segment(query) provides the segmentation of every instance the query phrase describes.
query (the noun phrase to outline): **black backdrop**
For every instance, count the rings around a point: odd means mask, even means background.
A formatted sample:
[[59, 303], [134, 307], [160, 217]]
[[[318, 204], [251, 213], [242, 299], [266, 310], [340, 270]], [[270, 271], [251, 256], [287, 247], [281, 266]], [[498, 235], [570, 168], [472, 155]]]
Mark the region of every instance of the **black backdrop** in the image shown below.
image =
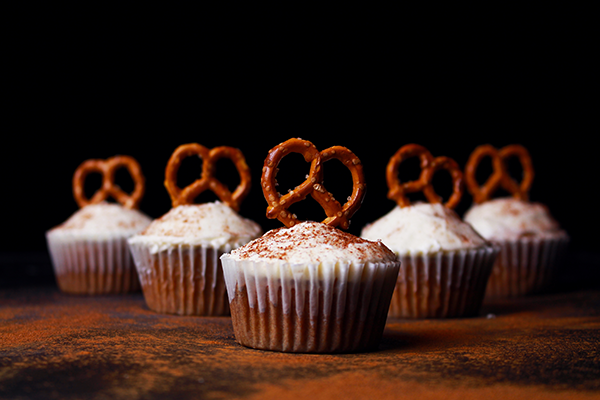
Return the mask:
[[[310, 140], [320, 149], [339, 144], [352, 149], [364, 164], [368, 190], [362, 207], [353, 219], [350, 231], [358, 235], [362, 226], [388, 212], [395, 204], [386, 199], [385, 168], [390, 156], [405, 143], [419, 143], [429, 148], [433, 155], [448, 155], [463, 166], [474, 147], [487, 142], [499, 147], [518, 142], [529, 148], [537, 174], [529, 197], [544, 203], [572, 237], [571, 252], [597, 253], [598, 233], [597, 200], [597, 125], [591, 117], [595, 97], [588, 26], [566, 19], [537, 25], [499, 23], [477, 34], [461, 29], [418, 33], [408, 37], [390, 27], [342, 35], [338, 32], [282, 43], [274, 36], [241, 35], [227, 42], [200, 37], [188, 40], [158, 32], [144, 34], [128, 29], [118, 30], [103, 24], [69, 30], [55, 26], [42, 29], [21, 28], [6, 54], [11, 73], [4, 78], [7, 87], [2, 149], [4, 237], [0, 244], [4, 272], [19, 267], [18, 257], [36, 254], [47, 258], [44, 232], [67, 219], [77, 208], [72, 196], [71, 178], [79, 163], [88, 158], [106, 158], [116, 154], [129, 154], [140, 161], [148, 186], [140, 209], [154, 218], [167, 212], [171, 204], [163, 184], [165, 163], [178, 144], [196, 142], [209, 147], [228, 145], [238, 147], [245, 153], [255, 182], [239, 213], [260, 223], [265, 230], [281, 225], [265, 218], [266, 205], [259, 184], [261, 166], [269, 148], [293, 136]], [[334, 167], [325, 177], [325, 185], [342, 199], [345, 195], [343, 181], [348, 174]], [[287, 162], [285, 169], [301, 175], [290, 177], [290, 181], [302, 180], [306, 164]], [[297, 214], [308, 219], [320, 219], [319, 211], [298, 205]], [[200, 167], [190, 161], [183, 172], [182, 182], [192, 180]], [[466, 192], [457, 211], [462, 215], [472, 201]], [[225, 179], [230, 179], [231, 165], [219, 164]], [[440, 191], [449, 184], [441, 176]]]

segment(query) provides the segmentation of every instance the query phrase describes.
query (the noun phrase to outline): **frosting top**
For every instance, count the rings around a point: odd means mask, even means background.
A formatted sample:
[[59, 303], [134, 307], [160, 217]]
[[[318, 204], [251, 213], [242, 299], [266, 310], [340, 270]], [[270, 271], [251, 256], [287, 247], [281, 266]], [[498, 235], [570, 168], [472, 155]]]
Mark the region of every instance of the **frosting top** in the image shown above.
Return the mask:
[[558, 222], [551, 216], [547, 207], [543, 204], [524, 201], [510, 197], [503, 197], [494, 199], [472, 206], [465, 215], [464, 219], [468, 222], [484, 237], [489, 240], [508, 240], [531, 236], [547, 237], [565, 233], [560, 228]]
[[220, 202], [199, 204], [181, 205], [173, 208], [163, 216], [153, 221], [144, 231], [130, 239], [129, 243], [148, 242], [157, 246], [156, 250], [176, 244], [207, 245], [217, 248], [228, 245], [237, 247], [259, 236], [262, 232], [260, 226], [253, 221], [243, 218], [228, 206]]
[[360, 238], [320, 222], [305, 221], [288, 228], [284, 227], [271, 230], [261, 237], [231, 252], [230, 257], [240, 260], [245, 259], [256, 261], [263, 261], [282, 260], [293, 264], [321, 262], [387, 262], [396, 261], [396, 255], [380, 241], [372, 241]]
[[117, 235], [125, 236], [130, 236], [141, 231], [151, 222], [151, 218], [138, 210], [126, 208], [119, 204], [105, 202], [101, 202], [96, 204], [92, 204], [82, 207], [63, 223], [48, 232], [54, 235], [75, 236], [83, 238], [98, 238]]
[[440, 204], [416, 203], [410, 206], [404, 207], [397, 206], [387, 214], [363, 228], [361, 236], [370, 239], [381, 239], [390, 249], [399, 254], [430, 253], [453, 250], [479, 247], [485, 245], [486, 241], [468, 224], [462, 221], [454, 211]]

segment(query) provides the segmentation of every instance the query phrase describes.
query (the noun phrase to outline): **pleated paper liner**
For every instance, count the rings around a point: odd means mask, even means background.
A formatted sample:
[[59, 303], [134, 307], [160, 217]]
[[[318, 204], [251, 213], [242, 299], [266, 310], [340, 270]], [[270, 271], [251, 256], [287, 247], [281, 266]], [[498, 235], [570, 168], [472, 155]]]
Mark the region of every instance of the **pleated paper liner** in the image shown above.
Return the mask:
[[400, 270], [390, 306], [389, 317], [402, 318], [436, 318], [465, 317], [478, 315], [483, 301], [486, 286], [498, 248], [493, 246], [486, 246], [479, 248], [440, 252], [433, 254], [400, 255], [399, 259], [401, 263]]
[[521, 239], [495, 243], [501, 248], [488, 282], [486, 293], [486, 299], [516, 297], [543, 292], [549, 288], [564, 257], [569, 240], [566, 234], [555, 237], [545, 238], [525, 237]]
[[161, 313], [184, 315], [209, 316], [222, 316], [229, 315], [229, 309], [224, 278], [219, 257], [231, 248], [217, 249], [209, 246], [195, 245], [174, 245], [166, 249], [158, 251], [152, 251], [150, 246], [139, 243], [130, 243], [131, 249], [139, 276], [146, 304], [151, 310]]
[[126, 238], [115, 238], [109, 239], [65, 241], [58, 239], [49, 232], [46, 237], [57, 282], [61, 291], [74, 294], [100, 294], [123, 293], [139, 291], [140, 287], [137, 275], [127, 242]]
[[222, 259], [230, 303], [234, 333], [238, 342], [245, 346], [258, 349], [288, 352], [317, 353], [332, 353], [369, 351], [377, 348], [383, 333], [390, 301], [400, 263], [320, 263], [293, 265], [286, 262], [265, 263], [248, 260], [235, 260], [226, 254]]

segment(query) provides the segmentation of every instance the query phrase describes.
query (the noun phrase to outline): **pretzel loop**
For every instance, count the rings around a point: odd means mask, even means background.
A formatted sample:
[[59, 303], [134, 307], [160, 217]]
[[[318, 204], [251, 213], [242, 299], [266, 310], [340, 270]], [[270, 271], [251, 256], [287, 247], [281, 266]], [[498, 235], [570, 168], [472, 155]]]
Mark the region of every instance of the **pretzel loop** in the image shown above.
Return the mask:
[[[449, 208], [455, 208], [458, 204], [462, 196], [463, 184], [462, 172], [456, 162], [450, 158], [442, 156], [435, 159], [426, 148], [417, 144], [407, 144], [399, 149], [391, 158], [388, 164], [386, 172], [386, 178], [389, 190], [388, 193], [388, 198], [395, 201], [401, 207], [409, 207], [411, 203], [406, 194], [422, 191], [427, 199], [431, 203], [442, 203], [442, 198], [435, 191], [432, 184], [433, 175], [440, 169], [445, 169], [449, 171], [453, 182], [453, 193], [444, 205]], [[420, 162], [421, 172], [418, 180], [400, 183], [398, 177], [398, 173], [399, 165], [405, 160], [415, 156], [419, 156]]]
[[337, 159], [350, 170], [353, 182], [353, 190], [347, 201], [343, 206], [335, 199], [331, 193], [326, 190], [322, 183], [314, 185], [311, 195], [325, 210], [327, 217], [323, 223], [335, 226], [340, 226], [344, 229], [348, 229], [350, 224], [349, 218], [357, 211], [361, 204], [364, 196], [366, 187], [361, 162], [349, 149], [341, 146], [333, 146], [321, 152], [321, 162], [324, 163], [332, 159]]
[[528, 202], [528, 194], [533, 182], [534, 172], [532, 161], [529, 153], [526, 148], [520, 145], [514, 144], [506, 146], [499, 151], [499, 155], [506, 167], [506, 160], [513, 156], [517, 156], [523, 169], [523, 175], [520, 185], [507, 173], [503, 178], [503, 187], [515, 196], [515, 197]]
[[426, 184], [424, 185], [423, 192], [430, 203], [442, 203], [442, 198], [435, 192], [431, 183], [434, 175], [438, 170], [443, 169], [447, 170], [450, 174], [453, 185], [453, 190], [452, 194], [444, 206], [451, 209], [455, 208], [461, 200], [463, 191], [463, 176], [462, 171], [457, 163], [453, 159], [443, 156], [435, 158], [428, 167], [423, 170], [423, 179]]
[[[91, 204], [96, 204], [105, 200], [111, 197], [127, 208], [138, 208], [145, 190], [145, 180], [140, 167], [136, 160], [129, 156], [115, 156], [105, 160], [97, 159], [91, 159], [83, 162], [77, 169], [73, 177], [73, 189], [74, 197], [80, 208]], [[126, 168], [134, 181], [134, 190], [129, 194], [125, 193], [115, 182], [115, 177], [116, 171], [121, 168]], [[88, 199], [85, 195], [84, 190], [84, 184], [85, 180], [90, 173], [98, 173], [102, 175], [102, 183], [101, 188], [96, 191], [92, 197]]]
[[[270, 151], [264, 163], [262, 178], [263, 193], [269, 205], [267, 209], [267, 217], [272, 219], [277, 218], [289, 228], [299, 222], [298, 218], [292, 213], [287, 210], [289, 206], [305, 198], [310, 194], [323, 208], [327, 216], [323, 223], [333, 226], [340, 226], [346, 230], [350, 223], [349, 219], [359, 208], [365, 193], [364, 177], [360, 160], [347, 148], [339, 146], [334, 146], [323, 151], [319, 152], [311, 142], [305, 140], [293, 138], [277, 146]], [[311, 162], [310, 171], [306, 180], [287, 194], [282, 196], [275, 189], [277, 183], [275, 179], [277, 172], [277, 167], [282, 158], [292, 152], [303, 154], [306, 162]], [[347, 202], [342, 206], [325, 188], [323, 184], [322, 164], [334, 158], [339, 160], [351, 171], [353, 182], [353, 191]]]
[[[528, 200], [528, 193], [534, 178], [534, 172], [531, 158], [527, 150], [523, 146], [514, 144], [505, 147], [499, 150], [488, 144], [477, 147], [471, 154], [465, 168], [465, 179], [468, 190], [472, 195], [475, 203], [481, 203], [490, 199], [496, 190], [501, 187], [513, 195], [513, 197], [526, 201]], [[476, 179], [476, 171], [480, 163], [486, 157], [490, 157], [492, 161], [493, 172], [483, 185], [479, 185]], [[512, 178], [508, 172], [505, 160], [516, 155], [519, 159], [523, 169], [523, 178], [519, 184]]]
[[[264, 163], [261, 180], [263, 193], [269, 205], [266, 214], [268, 218], [272, 219], [276, 218], [287, 226], [290, 227], [300, 222], [294, 214], [287, 211], [288, 207], [297, 202], [302, 200], [313, 191], [313, 185], [320, 183], [322, 181], [321, 160], [321, 155], [314, 145], [310, 142], [305, 140], [293, 138], [271, 149]], [[307, 179], [298, 186], [283, 196], [278, 193], [276, 189], [277, 183], [275, 178], [278, 171], [277, 167], [283, 157], [290, 153], [298, 153], [304, 156], [305, 161], [310, 163], [310, 171]]]
[[[172, 154], [167, 164], [164, 183], [171, 198], [173, 207], [186, 204], [192, 204], [197, 196], [206, 190], [210, 190], [216, 194], [221, 201], [236, 211], [239, 211], [240, 204], [250, 190], [251, 175], [242, 152], [238, 149], [226, 146], [217, 147], [210, 150], [197, 143], [190, 143], [179, 146]], [[203, 161], [201, 177], [184, 188], [179, 188], [176, 184], [178, 172], [182, 162], [186, 158], [195, 155], [199, 156]], [[233, 162], [240, 177], [240, 182], [233, 193], [214, 176], [215, 170], [215, 163], [222, 158], [228, 158]]]

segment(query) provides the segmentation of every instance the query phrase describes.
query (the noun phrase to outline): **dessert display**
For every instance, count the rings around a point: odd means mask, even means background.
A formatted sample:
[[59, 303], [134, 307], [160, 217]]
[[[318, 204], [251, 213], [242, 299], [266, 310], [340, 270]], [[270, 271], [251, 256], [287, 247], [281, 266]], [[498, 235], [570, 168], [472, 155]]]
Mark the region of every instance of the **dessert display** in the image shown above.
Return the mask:
[[[129, 243], [135, 262], [147, 306], [155, 312], [184, 315], [214, 316], [229, 315], [229, 307], [220, 259], [221, 255], [238, 247], [259, 236], [262, 232], [258, 224], [237, 214], [241, 202], [250, 190], [251, 174], [240, 149], [224, 146], [208, 149], [197, 143], [179, 145], [170, 158], [166, 168], [165, 185], [172, 201], [172, 208], [163, 216], [153, 221], [146, 229], [130, 238]], [[203, 162], [201, 177], [183, 189], [177, 186], [177, 176], [182, 160], [191, 156], [199, 156]], [[233, 162], [240, 176], [240, 183], [233, 193], [214, 176], [216, 160], [227, 158]], [[194, 205], [195, 198], [205, 190], [212, 190], [221, 201]]]
[[[548, 287], [557, 269], [569, 239], [568, 235], [551, 215], [547, 207], [540, 203], [530, 202], [528, 193], [534, 179], [534, 171], [530, 155], [525, 147], [518, 145], [510, 145], [498, 150], [490, 145], [481, 145], [474, 150], [465, 166], [465, 181], [475, 204], [465, 213], [464, 220], [472, 225], [483, 237], [499, 246], [501, 249], [491, 274], [486, 292], [486, 298], [513, 297], [540, 292]], [[492, 159], [493, 173], [481, 187], [476, 179], [476, 172], [480, 163], [486, 156]], [[518, 157], [523, 169], [523, 178], [519, 184], [507, 172], [506, 160], [511, 157]], [[500, 187], [510, 193], [511, 197], [492, 198], [493, 194]]]
[[[82, 294], [123, 293], [139, 290], [140, 286], [127, 243], [127, 239], [145, 228], [152, 221], [148, 216], [137, 210], [145, 189], [145, 181], [139, 165], [136, 160], [128, 156], [116, 156], [105, 160], [93, 159], [83, 162], [77, 169], [73, 178], [73, 190], [75, 199], [80, 208], [67, 221], [45, 233], [57, 282], [60, 290], [67, 293]], [[120, 168], [126, 168], [133, 178], [135, 185], [133, 192], [128, 194], [115, 184], [115, 173]], [[89, 173], [100, 173], [102, 177], [102, 186], [90, 199], [85, 196], [84, 183]], [[111, 197], [117, 200], [120, 204], [106, 202]]]
[[[336, 227], [347, 228], [353, 215], [360, 206], [366, 189], [360, 160], [347, 148], [335, 146], [320, 152], [310, 141], [293, 138], [271, 149], [264, 163], [261, 182], [263, 192], [268, 203], [267, 217], [281, 221], [285, 227], [275, 229], [227, 254], [221, 256], [230, 304], [234, 333], [238, 343], [251, 348], [289, 352], [328, 353], [366, 351], [376, 349], [382, 336], [393, 290], [400, 265], [395, 254], [380, 241], [370, 241], [342, 231]], [[323, 163], [336, 158], [351, 171], [354, 190], [346, 203], [341, 205], [323, 185]], [[310, 166], [306, 180], [283, 196], [276, 191], [276, 176], [281, 159], [291, 153], [300, 153]], [[322, 222], [302, 221], [287, 208], [310, 195], [324, 208], [327, 218]]]
[[[481, 306], [488, 277], [498, 250], [484, 239], [468, 224], [462, 221], [453, 210], [461, 199], [463, 190], [462, 172], [456, 162], [450, 158], [442, 156], [434, 158], [425, 147], [415, 144], [409, 144], [400, 148], [391, 158], [387, 167], [386, 176], [389, 189], [388, 197], [398, 204], [389, 213], [364, 227], [360, 236], [373, 240], [380, 240], [398, 255], [401, 265], [390, 307], [389, 316], [403, 318], [432, 318], [473, 316], [478, 314]], [[432, 184], [433, 174], [442, 169], [449, 171], [453, 184], [453, 191], [447, 202], [442, 204], [442, 198], [436, 194]], [[399, 183], [398, 172], [401, 162], [413, 157], [419, 157], [421, 172], [418, 180]], [[407, 194], [422, 191], [428, 201], [412, 204]]]

